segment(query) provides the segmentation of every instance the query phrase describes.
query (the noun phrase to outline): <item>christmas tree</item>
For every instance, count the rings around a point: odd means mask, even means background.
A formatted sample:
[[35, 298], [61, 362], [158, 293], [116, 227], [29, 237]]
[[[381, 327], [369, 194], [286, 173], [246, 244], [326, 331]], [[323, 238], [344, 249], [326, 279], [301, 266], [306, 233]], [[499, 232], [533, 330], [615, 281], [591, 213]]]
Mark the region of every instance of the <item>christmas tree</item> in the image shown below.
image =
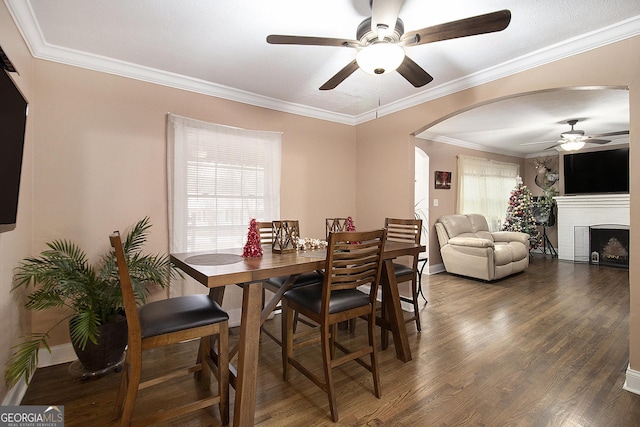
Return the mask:
[[263, 251], [260, 240], [260, 236], [256, 219], [254, 217], [250, 222], [248, 234], [247, 241], [244, 247], [242, 256], [251, 258], [260, 257], [263, 255]]
[[529, 234], [530, 238], [530, 249], [537, 249], [541, 244], [541, 237], [536, 225], [535, 218], [533, 212], [533, 200], [531, 192], [523, 183], [521, 177], [517, 177], [517, 185], [511, 192], [509, 198], [505, 222], [502, 228], [505, 231], [515, 231]]

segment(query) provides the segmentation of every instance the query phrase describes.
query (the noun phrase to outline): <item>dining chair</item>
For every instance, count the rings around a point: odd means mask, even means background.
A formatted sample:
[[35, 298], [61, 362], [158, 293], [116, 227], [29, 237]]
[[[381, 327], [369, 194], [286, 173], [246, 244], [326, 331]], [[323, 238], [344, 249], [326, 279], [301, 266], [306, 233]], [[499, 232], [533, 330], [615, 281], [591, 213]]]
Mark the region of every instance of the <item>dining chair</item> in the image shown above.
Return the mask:
[[[369, 371], [373, 378], [374, 395], [380, 399], [381, 393], [375, 334], [376, 316], [376, 297], [381, 275], [386, 230], [382, 229], [365, 232], [338, 232], [329, 234], [324, 279], [321, 284], [294, 288], [284, 293], [282, 315], [282, 345], [283, 377], [286, 382], [290, 379], [290, 366], [294, 367], [318, 386], [328, 395], [331, 417], [335, 423], [339, 420], [332, 369], [354, 360]], [[358, 349], [353, 348], [359, 341], [350, 339], [348, 344], [344, 345], [337, 341], [337, 324], [358, 317], [366, 318], [368, 326], [368, 337], [366, 345]], [[294, 349], [318, 342], [309, 338], [310, 335], [318, 336], [318, 330], [320, 337], [324, 378], [315, 374], [313, 370], [302, 365], [301, 360], [294, 357]], [[293, 312], [299, 312], [320, 326], [293, 335]], [[370, 289], [366, 293], [356, 288], [368, 284]], [[343, 353], [337, 358], [335, 348]], [[369, 363], [363, 359], [369, 354]], [[305, 353], [304, 360], [309, 360], [309, 356]]]
[[337, 232], [348, 231], [346, 228], [347, 222], [347, 218], [338, 217], [334, 218], [325, 218], [326, 232], [326, 236], [328, 240], [329, 233], [333, 232]]
[[[405, 319], [405, 323], [409, 323], [415, 321], [417, 331], [421, 331], [420, 315], [418, 301], [419, 291], [422, 291], [418, 287], [418, 270], [419, 254], [411, 256], [410, 265], [397, 262], [393, 262], [394, 272], [396, 276], [397, 283], [411, 282], [411, 297], [400, 295], [400, 300], [412, 304], [414, 313], [412, 317]], [[385, 229], [387, 229], [387, 240], [400, 242], [420, 244], [422, 228], [422, 219], [411, 219], [385, 218]]]
[[[228, 314], [220, 306], [207, 295], [202, 294], [177, 297], [148, 303], [138, 308], [119, 232], [115, 232], [109, 237], [115, 253], [128, 328], [128, 345], [114, 412], [114, 420], [120, 417], [120, 426], [143, 425], [159, 422], [218, 404], [221, 424], [228, 425], [229, 419]], [[218, 384], [218, 394], [213, 396], [209, 391], [203, 398], [183, 405], [167, 408], [133, 419], [136, 399], [140, 391], [193, 372], [204, 390], [210, 389], [212, 371], [216, 377]], [[143, 363], [142, 354], [146, 350], [194, 339], [200, 339], [200, 345], [195, 364], [186, 368], [172, 370], [168, 373], [141, 381]], [[217, 366], [211, 358], [211, 340], [217, 335]], [[165, 393], [178, 396], [184, 391], [165, 386]]]
[[[326, 232], [326, 238], [328, 239], [329, 233], [334, 232], [351, 231], [347, 229], [348, 218], [344, 217], [336, 217], [334, 218], [325, 218]], [[339, 326], [340, 329], [348, 329], [350, 333], [354, 333], [356, 328], [356, 319], [352, 319], [347, 322], [342, 322]]]
[[[261, 318], [261, 326], [272, 312], [280, 308], [280, 302], [283, 294], [289, 289], [304, 286], [321, 283], [323, 279], [322, 272], [308, 272], [293, 276], [283, 276], [271, 278], [263, 282], [263, 308], [267, 308], [263, 312]], [[272, 226], [272, 222], [257, 222], [258, 231], [260, 235], [260, 240], [262, 245], [271, 245], [273, 241]], [[282, 345], [281, 339], [277, 337], [268, 330], [263, 328], [263, 332], [279, 345]], [[269, 302], [266, 301], [266, 296], [265, 289], [270, 291], [274, 294]], [[296, 317], [296, 324], [298, 319]]]

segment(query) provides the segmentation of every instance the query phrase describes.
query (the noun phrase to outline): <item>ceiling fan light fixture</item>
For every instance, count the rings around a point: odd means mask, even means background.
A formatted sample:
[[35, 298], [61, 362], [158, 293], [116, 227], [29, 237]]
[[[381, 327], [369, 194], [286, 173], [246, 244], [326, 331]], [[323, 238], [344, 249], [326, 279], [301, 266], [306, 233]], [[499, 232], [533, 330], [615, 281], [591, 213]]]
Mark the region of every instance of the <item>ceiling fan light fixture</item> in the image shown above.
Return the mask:
[[585, 143], [584, 141], [577, 139], [576, 140], [562, 141], [561, 139], [560, 148], [564, 151], [575, 151], [580, 149], [584, 147]]
[[561, 136], [562, 138], [567, 140], [570, 141], [576, 141], [583, 137], [584, 135], [584, 131], [580, 130], [573, 130], [562, 133]]
[[400, 45], [384, 42], [369, 45], [359, 51], [356, 57], [356, 61], [359, 67], [368, 74], [377, 75], [386, 74], [395, 71], [402, 63], [405, 57], [404, 49]]

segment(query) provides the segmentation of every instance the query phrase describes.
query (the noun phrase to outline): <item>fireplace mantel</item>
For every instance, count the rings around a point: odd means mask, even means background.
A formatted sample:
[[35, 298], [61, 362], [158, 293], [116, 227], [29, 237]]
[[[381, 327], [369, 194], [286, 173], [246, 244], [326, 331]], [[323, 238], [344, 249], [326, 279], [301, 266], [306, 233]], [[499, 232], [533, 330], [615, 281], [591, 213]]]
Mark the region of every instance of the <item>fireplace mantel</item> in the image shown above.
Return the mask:
[[588, 226], [604, 224], [630, 225], [630, 199], [629, 194], [603, 194], [601, 195], [562, 196], [555, 197], [558, 209], [557, 221], [558, 239], [558, 259], [574, 261], [588, 261]]

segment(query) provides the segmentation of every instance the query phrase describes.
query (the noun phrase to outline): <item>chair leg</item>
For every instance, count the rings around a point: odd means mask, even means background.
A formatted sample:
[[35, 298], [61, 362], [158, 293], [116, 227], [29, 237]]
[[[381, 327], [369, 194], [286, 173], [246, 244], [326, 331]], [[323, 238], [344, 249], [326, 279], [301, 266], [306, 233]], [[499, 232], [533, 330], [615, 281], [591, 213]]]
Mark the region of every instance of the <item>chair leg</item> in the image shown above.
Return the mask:
[[[387, 349], [389, 345], [389, 330], [383, 326], [380, 331], [381, 335], [381, 346], [383, 350]], [[383, 321], [383, 324], [386, 323], [386, 319], [388, 319], [385, 294], [383, 290], [382, 297], [380, 315]]]
[[419, 310], [418, 301], [418, 294], [417, 281], [415, 277], [414, 278], [411, 282], [412, 284], [412, 299], [414, 311], [414, 315], [416, 324], [416, 328], [419, 333], [421, 330], [420, 314]]
[[371, 371], [373, 379], [374, 390], [374, 394], [377, 398], [381, 398], [381, 392], [380, 379], [377, 360], [377, 352], [375, 338], [375, 314], [370, 314], [368, 321], [368, 334], [369, 344], [373, 350], [370, 354], [370, 361]]
[[288, 305], [284, 299], [282, 303], [281, 317], [282, 315], [281, 324], [282, 354], [283, 374], [283, 378], [285, 381], [289, 381], [290, 371], [289, 357], [292, 357], [293, 347], [293, 333], [294, 321], [293, 310], [289, 309]]
[[218, 387], [218, 392], [220, 397], [219, 408], [221, 419], [221, 423], [223, 426], [229, 424], [229, 375], [228, 324], [224, 325], [222, 323], [218, 337], [218, 367], [217, 371]]
[[425, 302], [426, 305], [428, 302], [423, 292], [422, 283], [422, 279], [423, 271], [427, 264], [427, 259], [425, 259], [420, 261], [424, 261], [422, 266], [421, 267], [418, 272], [418, 294], [421, 295]]
[[321, 328], [322, 353], [325, 379], [325, 391], [328, 396], [329, 403], [332, 420], [336, 423], [338, 420], [338, 414], [332, 372], [332, 362], [333, 342], [334, 338], [331, 330], [334, 325], [328, 325], [324, 324]]
[[141, 353], [136, 355], [131, 355], [130, 364], [128, 368], [128, 382], [124, 398], [124, 406], [121, 413], [120, 424], [122, 427], [130, 425], [132, 418], [138, 391], [138, 389], [141, 377], [142, 359]]
[[201, 384], [203, 389], [209, 389], [211, 380], [211, 371], [208, 364], [206, 362], [207, 357], [209, 357], [209, 353], [211, 348], [211, 337], [201, 337], [198, 352], [196, 363], [201, 365], [200, 371], [195, 372], [195, 377]]
[[121, 379], [116, 400], [112, 417], [113, 420], [116, 420], [120, 418], [122, 414], [122, 410], [124, 401], [128, 387], [129, 377], [130, 359], [130, 355], [127, 351], [121, 375]]

